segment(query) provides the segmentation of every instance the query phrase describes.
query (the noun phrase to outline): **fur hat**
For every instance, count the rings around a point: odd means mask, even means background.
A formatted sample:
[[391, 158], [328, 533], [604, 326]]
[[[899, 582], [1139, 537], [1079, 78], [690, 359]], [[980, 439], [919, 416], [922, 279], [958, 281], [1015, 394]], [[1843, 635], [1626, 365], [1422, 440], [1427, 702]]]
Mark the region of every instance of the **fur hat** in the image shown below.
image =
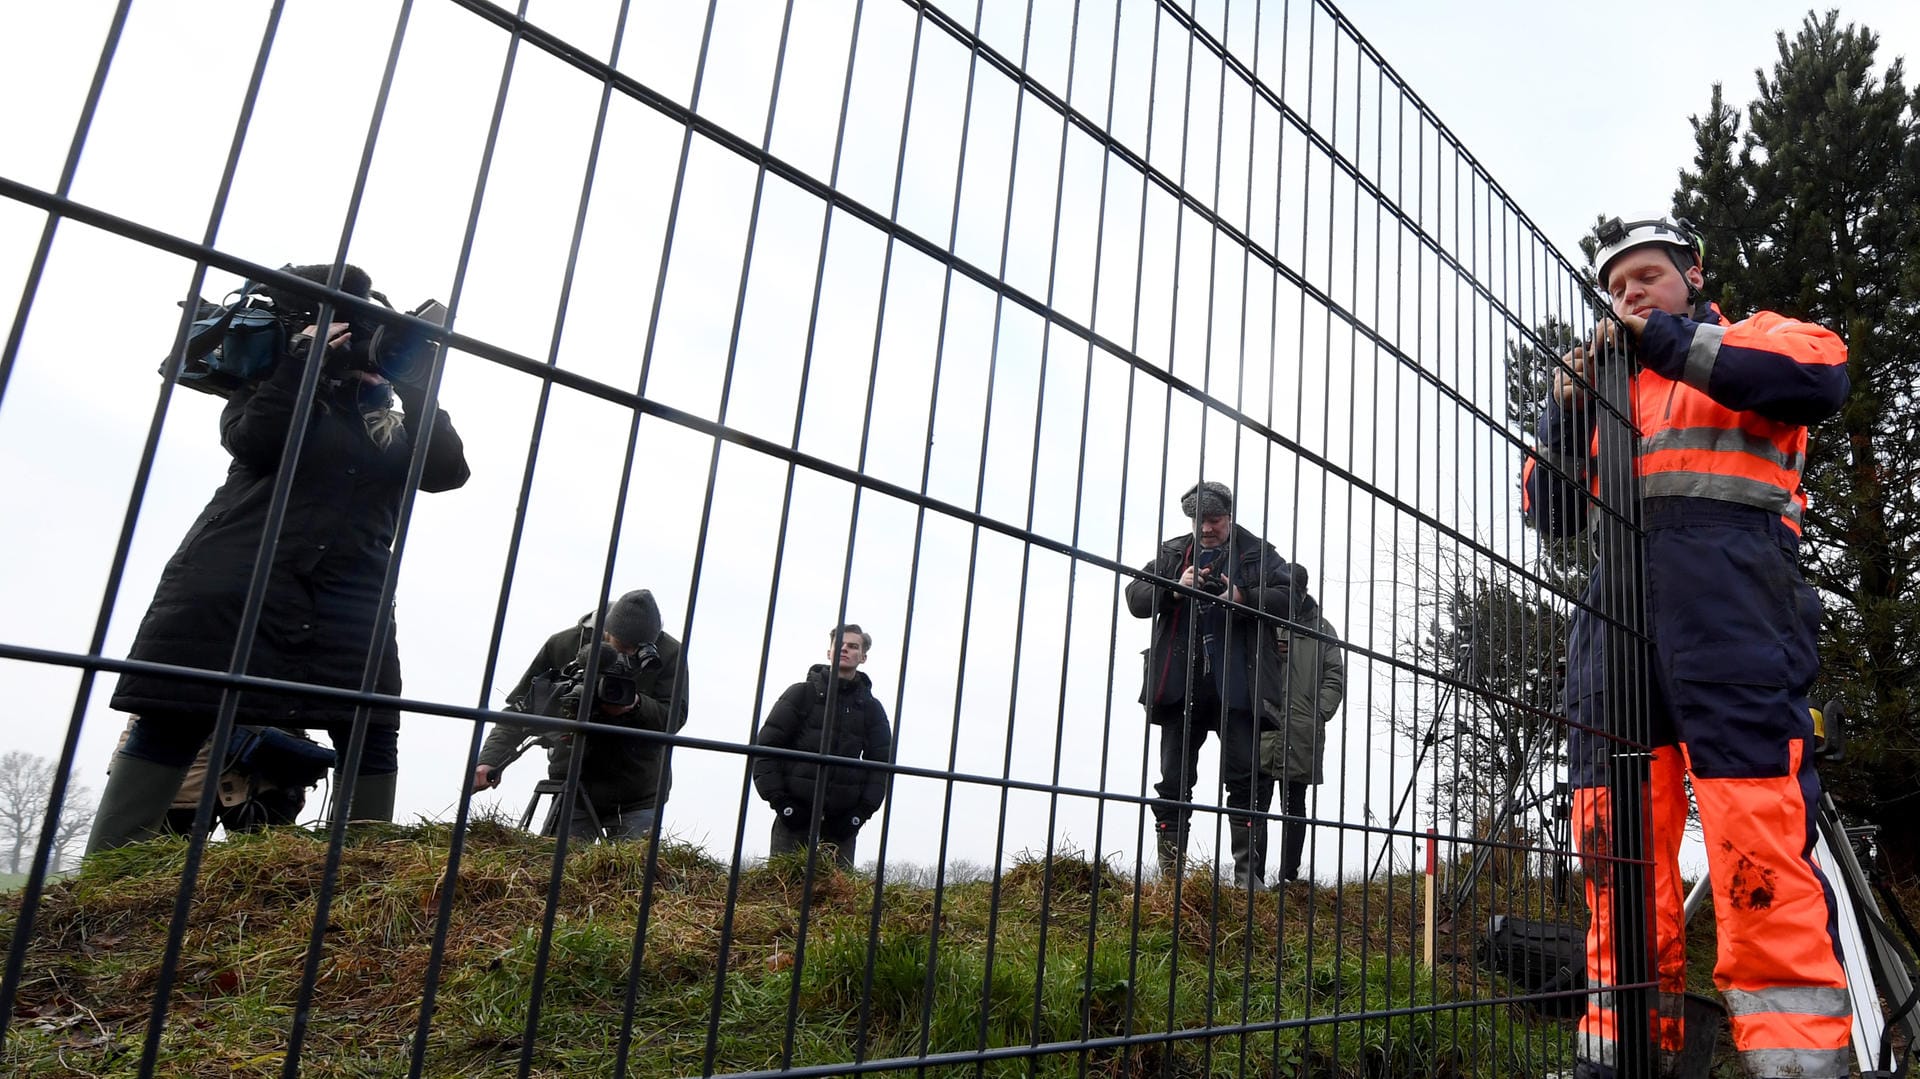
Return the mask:
[[1229, 488], [1224, 484], [1214, 481], [1202, 481], [1182, 495], [1180, 503], [1183, 513], [1190, 518], [1196, 518], [1221, 514], [1231, 515], [1233, 511], [1233, 497]]
[[662, 629], [661, 617], [656, 603], [650, 591], [643, 589], [628, 592], [609, 605], [604, 621], [604, 630], [627, 645], [653, 645]]

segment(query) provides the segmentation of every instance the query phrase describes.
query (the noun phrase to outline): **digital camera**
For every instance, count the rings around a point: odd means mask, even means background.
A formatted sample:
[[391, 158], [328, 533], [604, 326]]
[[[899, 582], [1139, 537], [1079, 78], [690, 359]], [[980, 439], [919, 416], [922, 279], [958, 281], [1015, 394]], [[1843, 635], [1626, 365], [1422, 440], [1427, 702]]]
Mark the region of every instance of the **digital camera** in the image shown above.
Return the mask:
[[[620, 653], [607, 643], [585, 647], [563, 673], [567, 685], [560, 693], [561, 700], [567, 702], [569, 714], [578, 717], [578, 703], [585, 696], [587, 667], [592, 649], [598, 649], [593, 699], [600, 706], [612, 711], [628, 709], [637, 701], [638, 693], [636, 675], [645, 668], [638, 663], [639, 655], [630, 656]], [[658, 665], [657, 651], [652, 658], [654, 665]]]
[[1227, 574], [1223, 548], [1200, 548], [1195, 558], [1195, 580], [1194, 587], [1203, 592], [1217, 596], [1225, 595], [1231, 587], [1231, 582]]

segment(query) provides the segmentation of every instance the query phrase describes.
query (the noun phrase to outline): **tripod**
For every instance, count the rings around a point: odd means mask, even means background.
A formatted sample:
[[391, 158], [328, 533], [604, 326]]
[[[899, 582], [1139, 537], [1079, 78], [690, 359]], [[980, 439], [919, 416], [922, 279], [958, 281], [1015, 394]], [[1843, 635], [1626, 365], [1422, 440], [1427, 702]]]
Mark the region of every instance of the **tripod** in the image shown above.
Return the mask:
[[[545, 836], [558, 836], [562, 811], [564, 807], [565, 780], [546, 778], [536, 783], [532, 794], [519, 822], [520, 828], [528, 830], [542, 797], [551, 797], [539, 834]], [[575, 795], [575, 813], [583, 815], [591, 825], [596, 836], [604, 834], [602, 823], [590, 800], [583, 796]]]
[[[566, 787], [565, 780], [546, 778], [537, 782], [519, 822], [521, 830], [529, 830], [542, 798], [552, 797], [538, 834], [551, 837], [559, 834]], [[536, 746], [550, 749], [557, 744], [557, 735], [549, 733], [523, 739], [500, 766], [502, 770]], [[576, 814], [581, 814], [591, 824], [595, 837], [604, 836], [604, 827], [591, 801], [577, 791], [574, 800]]]
[[[1493, 836], [1498, 836], [1504, 823], [1521, 819], [1529, 810], [1538, 811], [1539, 834], [1552, 844], [1552, 852], [1541, 851], [1539, 856], [1543, 862], [1550, 861], [1551, 894], [1556, 904], [1563, 906], [1568, 902], [1571, 853], [1570, 817], [1571, 813], [1569, 784], [1561, 780], [1546, 791], [1522, 802], [1519, 789], [1510, 793], [1506, 804], [1494, 819]], [[1479, 845], [1468, 868], [1455, 884], [1450, 898], [1449, 915], [1450, 921], [1472, 897], [1477, 881], [1498, 848], [1492, 842]]]

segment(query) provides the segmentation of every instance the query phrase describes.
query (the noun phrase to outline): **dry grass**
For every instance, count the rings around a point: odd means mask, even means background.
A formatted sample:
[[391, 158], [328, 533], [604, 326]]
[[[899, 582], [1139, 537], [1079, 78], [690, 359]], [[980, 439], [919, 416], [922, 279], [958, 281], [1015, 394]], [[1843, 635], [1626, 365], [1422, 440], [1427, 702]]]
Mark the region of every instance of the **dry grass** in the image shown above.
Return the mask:
[[[1108, 866], [1072, 854], [1020, 863], [999, 878], [931, 888], [888, 883], [872, 943], [874, 880], [823, 867], [810, 887], [798, 860], [779, 860], [737, 875], [692, 847], [662, 846], [649, 883], [645, 845], [597, 846], [575, 852], [563, 870], [533, 1055], [533, 1075], [610, 1075], [623, 1026], [632, 1032], [629, 1075], [658, 1076], [741, 1071], [1278, 1021], [1316, 1021], [1248, 1036], [1225, 1035], [942, 1069], [957, 1074], [1117, 1074], [1345, 1076], [1538, 1074], [1567, 1062], [1564, 1028], [1527, 1024], [1503, 1007], [1445, 1008], [1388, 1018], [1359, 1015], [1506, 993], [1463, 963], [1428, 969], [1413, 962], [1416, 892], [1408, 882], [1255, 895], [1216, 888], [1208, 871], [1140, 887]], [[175, 1077], [280, 1074], [327, 854], [322, 837], [282, 830], [208, 846], [168, 1007], [159, 1073]], [[12, 1075], [135, 1075], [186, 851], [184, 840], [159, 840], [94, 858], [82, 873], [49, 888], [39, 913], [4, 1058]], [[357, 833], [345, 848], [302, 1053], [304, 1075], [405, 1076], [445, 877], [446, 825]], [[457, 882], [425, 1075], [514, 1075], [525, 1035], [552, 862], [552, 844], [491, 821], [472, 828]], [[645, 925], [631, 1024], [625, 1024], [629, 974], [643, 912]], [[0, 912], [0, 934], [12, 935], [14, 911]]]

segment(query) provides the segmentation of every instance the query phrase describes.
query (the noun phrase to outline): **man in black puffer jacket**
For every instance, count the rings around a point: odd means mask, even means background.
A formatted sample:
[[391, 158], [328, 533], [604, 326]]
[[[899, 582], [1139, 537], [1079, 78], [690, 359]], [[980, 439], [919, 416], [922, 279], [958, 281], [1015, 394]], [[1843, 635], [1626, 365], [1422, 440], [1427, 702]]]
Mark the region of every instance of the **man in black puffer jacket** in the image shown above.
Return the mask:
[[[804, 681], [791, 685], [775, 703], [755, 742], [759, 746], [883, 762], [892, 759], [892, 734], [886, 710], [872, 694], [870, 679], [857, 669], [866, 659], [872, 638], [857, 625], [847, 624], [833, 630], [828, 664], [813, 665]], [[840, 867], [852, 868], [858, 829], [878, 811], [885, 799], [888, 775], [884, 769], [840, 766], [825, 767], [811, 759], [755, 757], [753, 766], [755, 787], [775, 811], [770, 853], [776, 856], [804, 849], [816, 824], [819, 838], [830, 844]]]

